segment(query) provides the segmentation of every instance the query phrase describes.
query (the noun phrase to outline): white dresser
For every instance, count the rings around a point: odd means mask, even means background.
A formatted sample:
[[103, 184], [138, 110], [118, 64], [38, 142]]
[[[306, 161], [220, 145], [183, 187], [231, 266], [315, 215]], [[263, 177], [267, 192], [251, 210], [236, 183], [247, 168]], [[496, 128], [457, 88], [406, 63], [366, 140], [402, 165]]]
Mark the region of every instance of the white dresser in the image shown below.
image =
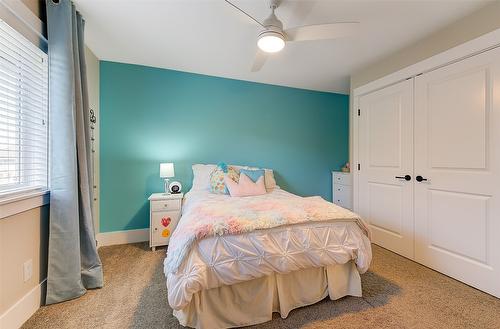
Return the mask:
[[182, 209], [182, 203], [183, 193], [174, 194], [158, 193], [154, 193], [149, 197], [150, 205], [150, 247], [154, 252], [157, 246], [168, 245], [170, 237], [176, 227], [181, 215]]
[[332, 171], [332, 195], [333, 203], [345, 208], [352, 210], [352, 177], [351, 173]]

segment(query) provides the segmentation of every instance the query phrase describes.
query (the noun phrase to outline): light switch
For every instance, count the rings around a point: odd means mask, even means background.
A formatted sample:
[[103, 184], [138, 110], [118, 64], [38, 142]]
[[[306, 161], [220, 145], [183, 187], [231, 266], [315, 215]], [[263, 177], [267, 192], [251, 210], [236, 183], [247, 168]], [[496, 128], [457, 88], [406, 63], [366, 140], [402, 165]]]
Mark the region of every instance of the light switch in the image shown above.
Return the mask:
[[29, 281], [32, 277], [33, 273], [33, 263], [32, 259], [30, 259], [24, 263], [23, 266], [23, 274], [24, 282], [25, 282]]

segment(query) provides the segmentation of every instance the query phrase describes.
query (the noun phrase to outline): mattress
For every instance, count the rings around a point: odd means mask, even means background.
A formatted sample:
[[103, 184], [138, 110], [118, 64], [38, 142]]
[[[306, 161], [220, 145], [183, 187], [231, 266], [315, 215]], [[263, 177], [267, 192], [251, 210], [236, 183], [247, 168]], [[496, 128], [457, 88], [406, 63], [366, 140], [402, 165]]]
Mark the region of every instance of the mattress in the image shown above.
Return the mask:
[[[276, 273], [284, 274], [303, 269], [314, 267], [325, 267], [338, 264], [345, 264], [352, 260], [360, 273], [364, 273], [369, 267], [372, 255], [370, 241], [362, 229], [356, 222], [333, 220], [332, 221], [312, 222], [283, 226], [239, 234], [207, 237], [194, 243], [177, 271], [173, 272], [165, 270], [167, 282], [169, 304], [175, 310], [181, 310], [189, 304], [194, 294], [200, 291], [252, 280]], [[186, 196], [188, 202], [203, 202], [208, 199], [220, 198], [223, 203], [223, 197], [206, 192], [189, 192]], [[282, 196], [297, 197], [280, 189], [276, 189], [272, 192]]]

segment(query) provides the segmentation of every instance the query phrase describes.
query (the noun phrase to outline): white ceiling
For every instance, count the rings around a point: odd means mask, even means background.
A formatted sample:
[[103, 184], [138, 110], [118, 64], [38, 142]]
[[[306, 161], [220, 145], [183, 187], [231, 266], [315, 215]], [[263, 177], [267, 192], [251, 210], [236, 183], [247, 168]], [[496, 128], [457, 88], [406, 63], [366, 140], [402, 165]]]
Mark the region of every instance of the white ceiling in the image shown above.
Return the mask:
[[[283, 0], [276, 13], [286, 28], [300, 25], [347, 21], [361, 21], [360, 33], [356, 37], [334, 40], [287, 43], [285, 49], [271, 57], [260, 72], [252, 73], [250, 69], [256, 49], [256, 36], [260, 30], [259, 26], [221, 0], [74, 0], [86, 20], [86, 43], [100, 59], [137, 64], [300, 88], [345, 93], [349, 93], [349, 78], [350, 74], [414, 42], [485, 5], [488, 1], [471, 0], [411, 1], [402, 0], [396, 1], [356, 0], [342, 1], [330, 0], [305, 1]], [[268, 0], [232, 0], [239, 6], [261, 21], [269, 15]]]

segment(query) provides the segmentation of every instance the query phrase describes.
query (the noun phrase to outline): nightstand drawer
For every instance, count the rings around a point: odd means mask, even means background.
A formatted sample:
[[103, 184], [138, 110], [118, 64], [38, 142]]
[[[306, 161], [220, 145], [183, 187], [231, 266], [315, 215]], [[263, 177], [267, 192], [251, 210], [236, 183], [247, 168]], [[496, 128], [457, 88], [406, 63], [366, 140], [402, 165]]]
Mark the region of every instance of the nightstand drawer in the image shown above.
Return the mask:
[[151, 201], [151, 210], [154, 211], [161, 211], [180, 210], [181, 208], [181, 199], [176, 199], [178, 200], [157, 200]]
[[151, 238], [154, 245], [164, 245], [168, 244], [170, 237], [177, 225], [180, 215], [179, 211], [164, 211], [162, 212], [155, 212], [151, 214]]

